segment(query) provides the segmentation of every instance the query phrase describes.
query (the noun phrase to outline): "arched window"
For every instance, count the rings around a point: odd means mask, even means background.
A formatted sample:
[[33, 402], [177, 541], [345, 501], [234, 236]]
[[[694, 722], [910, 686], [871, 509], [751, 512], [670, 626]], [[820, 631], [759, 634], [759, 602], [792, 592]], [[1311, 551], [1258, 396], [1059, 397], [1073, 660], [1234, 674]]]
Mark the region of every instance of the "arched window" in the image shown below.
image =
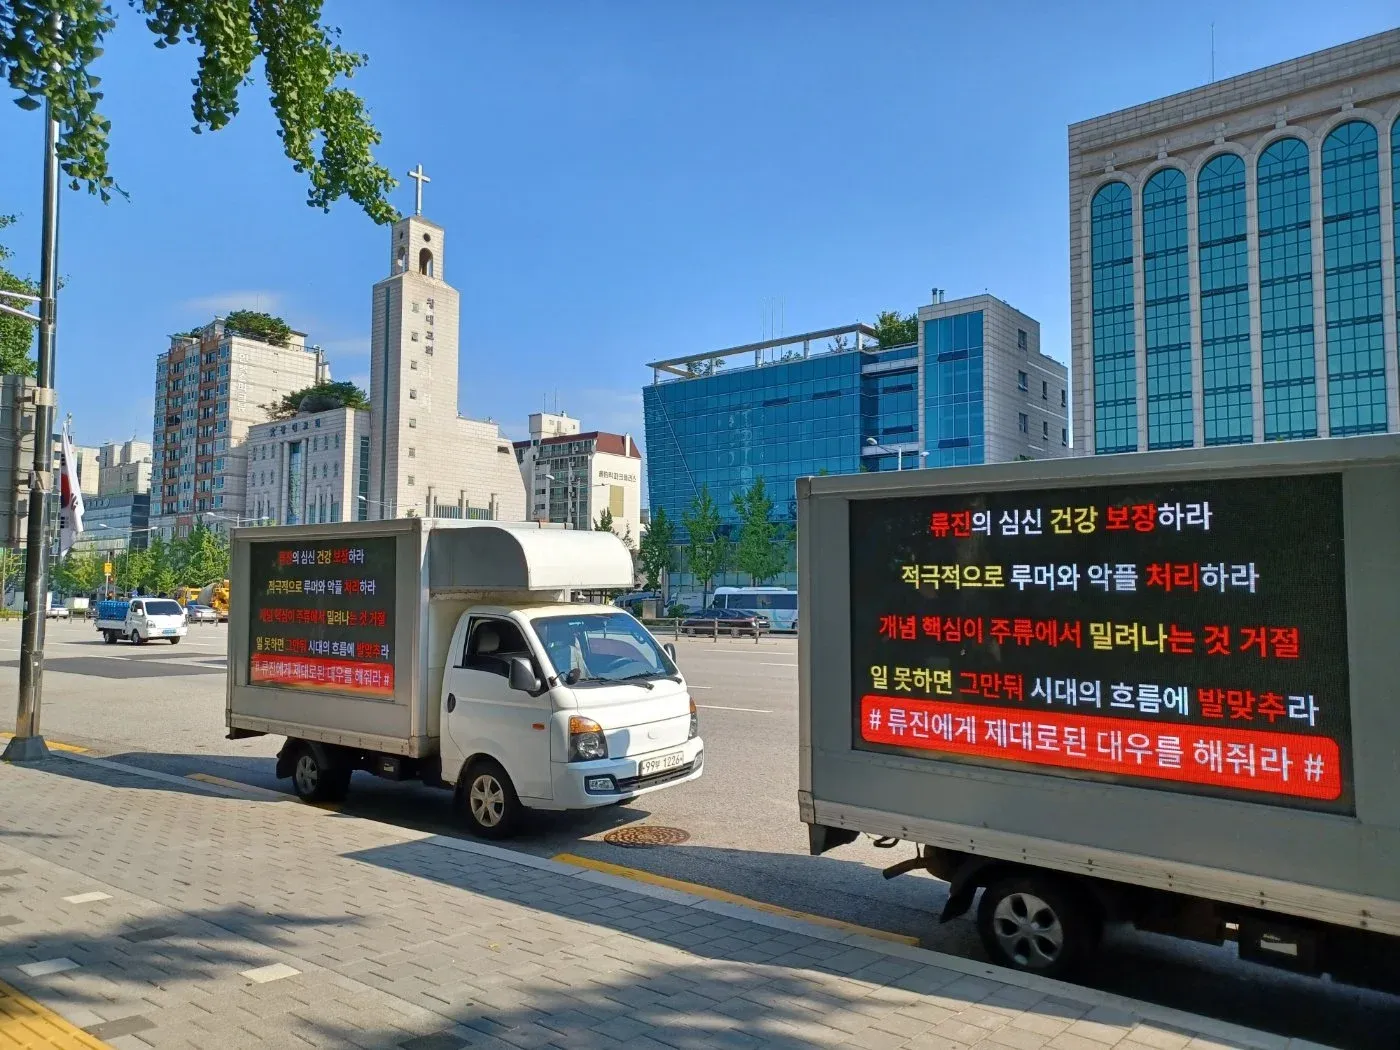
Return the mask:
[[434, 277], [434, 262], [431, 250], [426, 247], [420, 250], [419, 259], [419, 273], [429, 277]]
[[1400, 332], [1400, 116], [1392, 125], [1391, 136], [1392, 205], [1394, 232], [1393, 240], [1394, 256], [1392, 262], [1395, 275], [1396, 329]]
[[1152, 176], [1143, 189], [1143, 245], [1147, 387], [1148, 449], [1189, 448], [1193, 443], [1191, 324], [1187, 218], [1186, 179], [1181, 170], [1166, 167]]
[[1377, 130], [1370, 123], [1357, 120], [1340, 124], [1326, 137], [1322, 151], [1323, 232], [1328, 384], [1329, 432], [1332, 437], [1386, 431], [1387, 423]]
[[1270, 145], [1259, 158], [1257, 170], [1261, 314], [1261, 354], [1265, 440], [1316, 437], [1316, 372], [1314, 351], [1312, 258], [1311, 251], [1311, 199], [1308, 148], [1299, 138], [1283, 138]]
[[1253, 435], [1251, 372], [1250, 313], [1245, 162], [1236, 154], [1223, 153], [1210, 160], [1198, 174], [1198, 253], [1203, 385], [1203, 416], [1205, 445], [1219, 445], [1251, 442]]
[[1094, 401], [1094, 450], [1097, 454], [1137, 451], [1136, 364], [1134, 320], [1133, 243], [1133, 203], [1131, 189], [1123, 182], [1111, 182], [1098, 189], [1091, 203], [1091, 256]]

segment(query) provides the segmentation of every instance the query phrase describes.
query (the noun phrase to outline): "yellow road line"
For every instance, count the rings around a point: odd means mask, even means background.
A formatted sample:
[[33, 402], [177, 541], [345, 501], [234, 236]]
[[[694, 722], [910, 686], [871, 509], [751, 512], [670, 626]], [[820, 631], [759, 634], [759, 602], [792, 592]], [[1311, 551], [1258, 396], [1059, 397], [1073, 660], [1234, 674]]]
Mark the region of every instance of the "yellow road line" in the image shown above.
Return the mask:
[[[89, 753], [90, 749], [45, 738], [45, 743], [49, 750], [56, 751], [80, 754], [84, 754]], [[12, 739], [15, 734], [7, 732], [0, 732], [0, 741]]]
[[111, 1050], [108, 1045], [78, 1028], [57, 1014], [0, 980], [0, 1045], [30, 1048], [37, 1050]]
[[234, 789], [239, 791], [272, 799], [285, 800], [293, 797], [282, 792], [202, 773], [186, 774], [186, 778], [218, 786]]
[[553, 856], [555, 861], [674, 890], [722, 902], [729, 903], [891, 942], [917, 946], [918, 938], [866, 927], [823, 916], [798, 911], [736, 895], [713, 887], [683, 881], [578, 855], [564, 853]]

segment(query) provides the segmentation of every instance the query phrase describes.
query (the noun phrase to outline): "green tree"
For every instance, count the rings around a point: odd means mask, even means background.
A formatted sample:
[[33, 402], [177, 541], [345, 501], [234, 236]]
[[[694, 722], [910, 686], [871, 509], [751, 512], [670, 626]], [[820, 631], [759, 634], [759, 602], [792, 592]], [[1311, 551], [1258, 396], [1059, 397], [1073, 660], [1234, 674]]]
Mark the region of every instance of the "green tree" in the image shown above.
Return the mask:
[[[36, 326], [22, 319], [0, 313], [0, 374], [33, 376], [37, 364], [31, 355], [35, 339]], [[0, 243], [0, 292], [8, 291], [31, 295], [38, 295], [38, 287], [34, 283], [11, 272], [5, 264], [12, 255], [12, 251]], [[11, 225], [17, 220], [11, 215], [0, 215], [0, 231]], [[19, 307], [23, 302], [4, 298], [0, 298], [6, 305]]]
[[226, 578], [229, 572], [229, 549], [226, 537], [201, 523], [194, 526], [185, 538], [170, 544], [174, 551], [173, 564], [178, 580], [176, 586], [183, 585], [202, 587]]
[[740, 532], [735, 554], [735, 564], [740, 571], [749, 574], [754, 585], [759, 585], [775, 577], [787, 567], [790, 537], [786, 527], [771, 520], [773, 504], [767, 493], [765, 479], [761, 475], [756, 477], [748, 489], [734, 496], [733, 504], [740, 521]]
[[918, 323], [916, 313], [904, 316], [895, 310], [881, 312], [877, 317], [875, 326], [879, 347], [885, 348], [916, 343], [918, 339]]
[[[343, 84], [366, 62], [365, 56], [339, 47], [339, 30], [321, 25], [322, 0], [130, 0], [162, 49], [186, 42], [200, 51], [191, 108], [196, 132], [222, 130], [239, 111], [239, 90], [251, 82], [254, 68], [263, 73], [285, 155], [309, 181], [308, 205], [326, 210], [336, 200], [348, 196], [377, 223], [390, 223], [397, 216], [385, 195], [397, 184], [371, 153], [380, 140], [361, 99]], [[7, 80], [21, 109], [37, 110], [48, 100], [61, 127], [57, 157], [74, 190], [84, 185], [106, 202], [113, 192], [123, 193], [108, 169], [108, 137], [112, 124], [99, 113], [101, 79], [90, 70], [117, 18], [106, 0], [0, 0], [0, 76]]]
[[682, 523], [688, 533], [687, 564], [702, 589], [702, 603], [707, 604], [709, 587], [716, 576], [723, 572], [729, 561], [731, 550], [729, 541], [720, 528], [721, 522], [718, 508], [707, 487], [703, 486], [682, 516]]
[[595, 526], [595, 531], [615, 533], [614, 524], [614, 519], [612, 514], [610, 508], [605, 507], [602, 511]]
[[103, 581], [102, 560], [98, 555], [88, 552], [71, 551], [53, 567], [53, 589], [68, 595], [84, 595], [93, 593], [98, 589]]
[[652, 515], [649, 524], [641, 537], [638, 552], [638, 562], [648, 591], [656, 591], [660, 589], [663, 576], [672, 569], [675, 549], [675, 536], [673, 524], [666, 515], [664, 508], [656, 507]]
[[267, 313], [245, 309], [230, 312], [224, 319], [224, 328], [227, 333], [239, 335], [275, 346], [286, 347], [291, 335], [291, 328], [282, 318]]
[[148, 548], [144, 553], [146, 559], [144, 576], [139, 585], [144, 592], [160, 595], [171, 595], [179, 584], [176, 569], [176, 554], [171, 544], [158, 534], [154, 534], [151, 539]]
[[344, 407], [368, 410], [370, 405], [367, 393], [350, 381], [318, 383], [284, 395], [280, 401], [264, 407], [273, 420], [291, 419], [301, 410], [304, 401], [308, 411], [321, 411], [336, 407]]

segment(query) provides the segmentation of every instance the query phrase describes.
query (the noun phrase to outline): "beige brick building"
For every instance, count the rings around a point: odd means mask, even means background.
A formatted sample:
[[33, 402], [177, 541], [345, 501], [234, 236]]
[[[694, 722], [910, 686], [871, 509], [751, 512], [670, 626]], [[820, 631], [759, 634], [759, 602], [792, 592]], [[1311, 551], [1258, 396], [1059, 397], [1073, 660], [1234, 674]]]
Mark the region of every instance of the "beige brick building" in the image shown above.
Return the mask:
[[516, 521], [526, 520], [526, 493], [512, 446], [495, 423], [462, 418], [458, 412], [459, 335], [459, 293], [445, 281], [444, 229], [416, 214], [400, 220], [391, 229], [390, 275], [373, 287], [370, 399], [372, 408], [369, 495], [358, 507], [371, 519], [416, 515], [449, 518], [485, 518]]
[[1400, 374], [1397, 370], [1395, 198], [1400, 191], [1400, 30], [1393, 30], [1073, 125], [1069, 129], [1070, 251], [1075, 447], [1080, 455], [1400, 430]]

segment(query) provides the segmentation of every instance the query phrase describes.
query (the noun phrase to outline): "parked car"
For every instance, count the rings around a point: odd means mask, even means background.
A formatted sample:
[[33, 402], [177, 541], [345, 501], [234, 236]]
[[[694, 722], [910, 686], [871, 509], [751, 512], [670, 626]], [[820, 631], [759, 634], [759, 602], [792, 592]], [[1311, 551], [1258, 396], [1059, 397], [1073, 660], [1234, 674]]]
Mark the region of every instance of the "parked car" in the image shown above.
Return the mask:
[[46, 612], [47, 618], [54, 619], [61, 619], [65, 620], [70, 619], [70, 611], [65, 605], [51, 605]]
[[691, 635], [718, 633], [732, 635], [759, 635], [771, 629], [771, 624], [767, 617], [736, 610], [717, 608], [708, 608], [683, 619], [679, 625], [681, 633]]
[[186, 619], [188, 623], [206, 623], [215, 624], [219, 622], [219, 614], [211, 607], [192, 603], [185, 606]]

